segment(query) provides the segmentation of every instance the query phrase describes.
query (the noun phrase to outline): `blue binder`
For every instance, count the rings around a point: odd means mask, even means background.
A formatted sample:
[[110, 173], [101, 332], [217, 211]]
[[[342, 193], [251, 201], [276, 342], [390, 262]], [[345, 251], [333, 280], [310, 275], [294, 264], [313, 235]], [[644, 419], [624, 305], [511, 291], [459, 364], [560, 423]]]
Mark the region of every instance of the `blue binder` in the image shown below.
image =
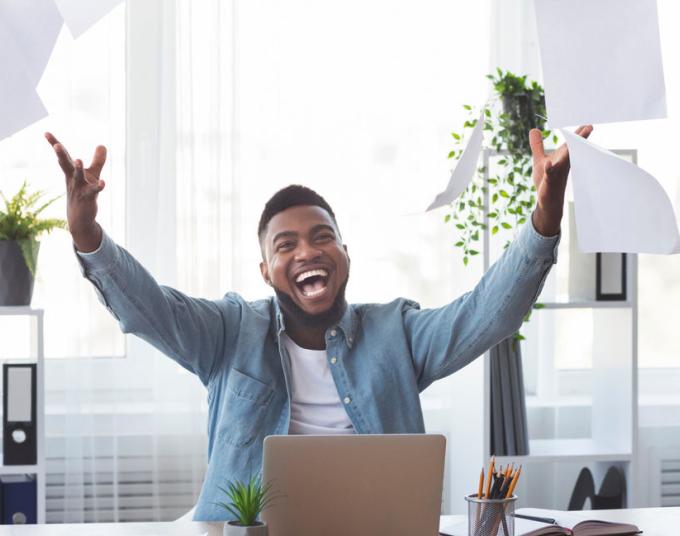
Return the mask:
[[37, 489], [35, 477], [32, 475], [4, 475], [0, 477], [0, 489], [2, 500], [2, 524], [37, 524]]

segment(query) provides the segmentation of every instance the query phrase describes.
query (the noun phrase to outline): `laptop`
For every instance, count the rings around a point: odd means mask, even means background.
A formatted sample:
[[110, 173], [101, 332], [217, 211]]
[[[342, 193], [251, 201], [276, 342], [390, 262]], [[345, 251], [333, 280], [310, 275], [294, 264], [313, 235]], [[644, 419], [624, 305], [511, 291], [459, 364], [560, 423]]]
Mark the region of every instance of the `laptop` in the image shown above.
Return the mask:
[[263, 466], [263, 483], [271, 483], [272, 494], [277, 497], [261, 515], [269, 527], [269, 536], [434, 536], [438, 534], [446, 440], [443, 435], [411, 434], [391, 434], [387, 435], [289, 436], [267, 436], [264, 441]]

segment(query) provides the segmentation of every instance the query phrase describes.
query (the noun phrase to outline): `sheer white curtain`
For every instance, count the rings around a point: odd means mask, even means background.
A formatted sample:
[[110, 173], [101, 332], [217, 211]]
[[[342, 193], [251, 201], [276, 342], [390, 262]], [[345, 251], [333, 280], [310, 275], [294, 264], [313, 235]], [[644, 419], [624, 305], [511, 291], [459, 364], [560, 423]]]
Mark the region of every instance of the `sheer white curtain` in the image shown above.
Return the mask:
[[[206, 392], [196, 378], [142, 341], [128, 336], [125, 359], [65, 359], [48, 367], [47, 449], [48, 463], [48, 522], [167, 520], [176, 518], [193, 506], [201, 486], [206, 460]], [[105, 230], [132, 253], [162, 284], [177, 286], [176, 236], [174, 52], [175, 46], [175, 11], [173, 2], [128, 2], [125, 15], [127, 112], [122, 114], [126, 125], [126, 149], [110, 147], [110, 158], [125, 158], [127, 175], [105, 167], [107, 184], [126, 183], [124, 216], [113, 225], [102, 219]], [[100, 196], [100, 208], [105, 214], [115, 201], [108, 187]], [[103, 140], [83, 134], [87, 151]], [[115, 320], [98, 304], [107, 317], [108, 327], [118, 329]], [[91, 286], [82, 280], [81, 287], [92, 294]]]

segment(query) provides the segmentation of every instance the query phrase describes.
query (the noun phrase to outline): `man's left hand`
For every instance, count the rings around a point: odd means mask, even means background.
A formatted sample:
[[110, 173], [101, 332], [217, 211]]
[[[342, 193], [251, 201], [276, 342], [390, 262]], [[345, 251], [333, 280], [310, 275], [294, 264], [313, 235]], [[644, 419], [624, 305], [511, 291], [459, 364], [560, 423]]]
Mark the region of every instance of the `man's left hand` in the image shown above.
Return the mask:
[[[544, 236], [556, 236], [560, 231], [560, 224], [562, 217], [565, 192], [570, 166], [568, 149], [566, 143], [550, 154], [545, 154], [544, 149], [542, 132], [537, 129], [532, 129], [529, 134], [530, 144], [533, 160], [533, 178], [537, 193], [537, 205], [532, 216], [533, 225], [537, 232]], [[592, 125], [586, 125], [578, 128], [575, 133], [587, 139], [593, 129]]]

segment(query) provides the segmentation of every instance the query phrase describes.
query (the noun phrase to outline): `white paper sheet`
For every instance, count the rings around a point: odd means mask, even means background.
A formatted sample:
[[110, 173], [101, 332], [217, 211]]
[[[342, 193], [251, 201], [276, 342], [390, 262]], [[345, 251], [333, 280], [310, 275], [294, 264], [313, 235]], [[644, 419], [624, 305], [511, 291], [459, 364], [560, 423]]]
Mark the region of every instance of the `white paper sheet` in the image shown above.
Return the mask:
[[2, 51], [2, 58], [3, 80], [0, 84], [0, 140], [19, 131], [29, 125], [46, 116], [47, 112], [35, 89], [35, 85], [29, 76], [20, 48], [9, 31], [6, 25], [0, 24], [0, 51]]
[[[0, 5], [0, 30], [10, 36], [17, 45], [17, 51], [21, 56], [25, 70], [34, 87], [38, 84], [50, 57], [63, 23], [61, 16], [53, 0], [1, 0]], [[3, 60], [3, 69], [5, 69], [4, 63], [8, 60]]]
[[429, 211], [452, 203], [467, 187], [473, 178], [476, 172], [483, 139], [483, 133], [484, 117], [482, 112], [471, 134], [467, 145], [462, 155], [452, 173], [448, 184], [445, 190], [437, 195], [434, 200], [425, 211]]
[[566, 130], [561, 130], [569, 148], [578, 244], [582, 252], [615, 252], [668, 254], [680, 252], [680, 238], [674, 211], [668, 195], [654, 177], [634, 164]]
[[74, 40], [87, 30], [120, 3], [123, 0], [54, 0]]
[[666, 103], [656, 0], [535, 0], [535, 7], [548, 117], [549, 128], [587, 124], [649, 119], [666, 117]]

